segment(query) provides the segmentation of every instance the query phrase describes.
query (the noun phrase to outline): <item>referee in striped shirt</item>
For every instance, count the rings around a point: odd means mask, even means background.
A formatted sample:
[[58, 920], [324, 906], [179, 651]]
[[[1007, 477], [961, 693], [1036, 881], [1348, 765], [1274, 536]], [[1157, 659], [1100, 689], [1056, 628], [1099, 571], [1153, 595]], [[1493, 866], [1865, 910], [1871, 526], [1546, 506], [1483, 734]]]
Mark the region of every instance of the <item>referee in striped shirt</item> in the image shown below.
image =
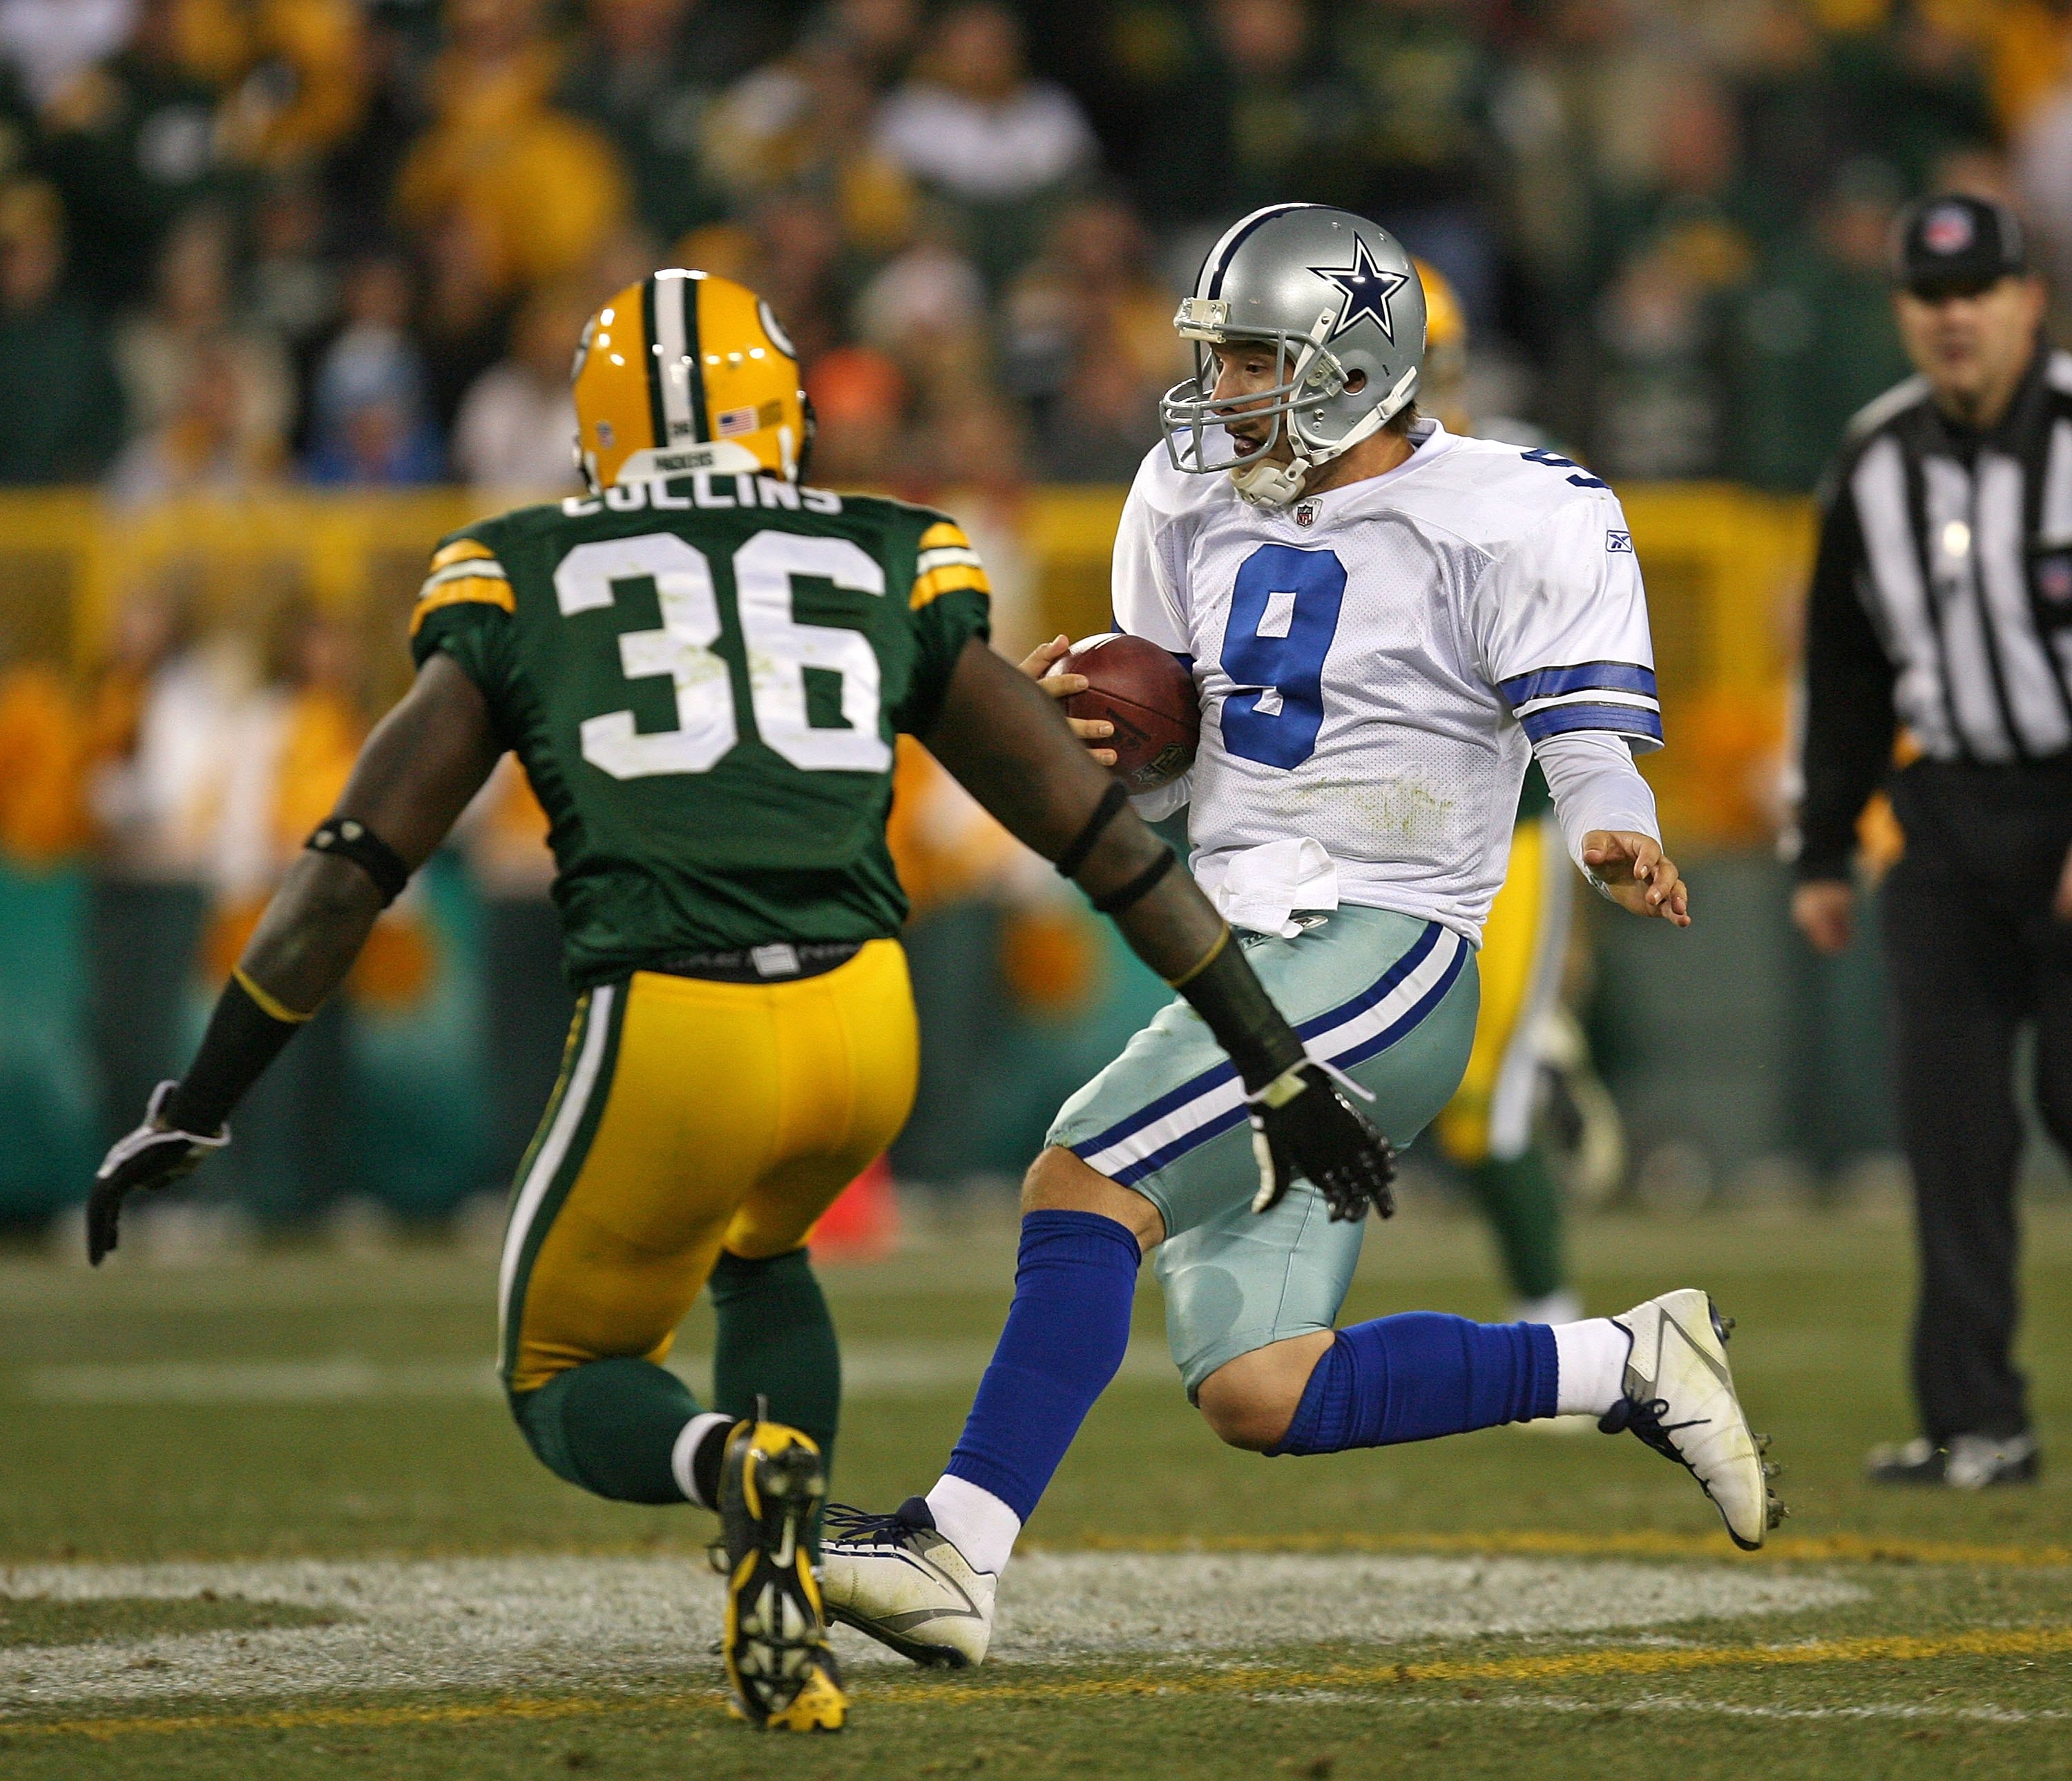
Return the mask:
[[1910, 212], [1897, 236], [1896, 314], [1916, 376], [1870, 405], [1854, 422], [1827, 481], [1807, 623], [1801, 841], [1793, 918], [1819, 950], [1838, 952], [1851, 937], [1855, 823], [1874, 790], [1887, 789], [1906, 840], [1883, 898], [1905, 1146], [1914, 1175], [1921, 1286], [1911, 1357], [1922, 1435], [1870, 1455], [1874, 1479], [1971, 1487], [2033, 1480], [2039, 1462], [2021, 1376], [2011, 1361], [2016, 1317], [2015, 1181], [2022, 1139], [2012, 1082], [2016, 1030], [2036, 1025], [2036, 1099], [2054, 1138], [2072, 1150], [2072, 356], [2051, 351], [2040, 333], [2046, 294], [2029, 266], [2019, 221], [1999, 203], [1946, 195]]

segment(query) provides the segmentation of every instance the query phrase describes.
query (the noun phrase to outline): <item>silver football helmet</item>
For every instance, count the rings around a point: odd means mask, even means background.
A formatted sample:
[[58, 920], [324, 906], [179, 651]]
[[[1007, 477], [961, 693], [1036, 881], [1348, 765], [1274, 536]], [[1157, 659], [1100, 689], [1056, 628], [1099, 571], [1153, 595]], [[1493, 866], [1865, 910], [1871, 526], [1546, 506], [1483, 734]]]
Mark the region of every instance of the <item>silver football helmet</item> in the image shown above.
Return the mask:
[[[1257, 210], [1230, 228], [1207, 256], [1192, 294], [1181, 303], [1174, 327], [1195, 348], [1196, 376], [1169, 391], [1161, 402], [1161, 421], [1171, 461], [1180, 471], [1203, 475], [1227, 471], [1247, 500], [1279, 506], [1297, 497], [1310, 471], [1372, 434], [1415, 397], [1425, 346], [1425, 299], [1418, 274], [1404, 245], [1371, 221], [1340, 208], [1287, 203]], [[1279, 352], [1280, 377], [1272, 388], [1236, 401], [1216, 402], [1214, 348], [1241, 340], [1268, 343]], [[1222, 423], [1240, 408], [1246, 420], [1271, 419], [1272, 429], [1259, 450], [1240, 453]], [[1287, 465], [1267, 462], [1285, 426], [1295, 455]]]

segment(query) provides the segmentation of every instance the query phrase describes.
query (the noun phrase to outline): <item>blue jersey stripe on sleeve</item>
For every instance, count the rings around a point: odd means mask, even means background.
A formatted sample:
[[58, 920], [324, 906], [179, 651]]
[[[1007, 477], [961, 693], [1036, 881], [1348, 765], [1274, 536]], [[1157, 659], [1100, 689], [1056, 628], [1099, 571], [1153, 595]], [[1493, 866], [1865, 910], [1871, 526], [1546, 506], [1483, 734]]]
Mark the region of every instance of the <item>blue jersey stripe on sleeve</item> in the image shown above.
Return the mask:
[[1529, 739], [1536, 743], [1551, 736], [1579, 730], [1595, 730], [1643, 738], [1660, 745], [1664, 738], [1660, 718], [1655, 711], [1638, 705], [1622, 704], [1572, 703], [1548, 706], [1522, 716], [1520, 722]]
[[1514, 709], [1532, 701], [1585, 690], [1626, 691], [1655, 697], [1658, 693], [1654, 670], [1641, 664], [1614, 661], [1601, 661], [1541, 668], [1502, 681], [1498, 689]]

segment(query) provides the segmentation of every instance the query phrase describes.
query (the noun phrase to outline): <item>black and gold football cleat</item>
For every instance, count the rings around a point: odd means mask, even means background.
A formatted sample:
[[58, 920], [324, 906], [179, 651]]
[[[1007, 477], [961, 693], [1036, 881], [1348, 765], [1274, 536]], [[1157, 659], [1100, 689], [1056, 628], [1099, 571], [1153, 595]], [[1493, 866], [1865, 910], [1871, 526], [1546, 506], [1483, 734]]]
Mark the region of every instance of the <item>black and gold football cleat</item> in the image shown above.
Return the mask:
[[803, 1433], [760, 1416], [738, 1423], [729, 1438], [722, 1467], [721, 1518], [727, 1584], [722, 1651], [735, 1714], [761, 1730], [834, 1731], [846, 1722], [847, 1704], [833, 1653], [828, 1645], [821, 1594], [812, 1563], [811, 1536], [825, 1495], [825, 1475], [817, 1445]]

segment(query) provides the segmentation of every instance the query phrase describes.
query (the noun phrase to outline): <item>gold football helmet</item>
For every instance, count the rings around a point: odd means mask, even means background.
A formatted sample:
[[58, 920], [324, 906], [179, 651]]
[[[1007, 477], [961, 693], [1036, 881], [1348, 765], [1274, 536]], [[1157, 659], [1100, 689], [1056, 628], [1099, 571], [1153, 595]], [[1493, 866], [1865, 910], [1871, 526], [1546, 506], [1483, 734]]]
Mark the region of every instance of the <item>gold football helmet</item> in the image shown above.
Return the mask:
[[1424, 383], [1420, 393], [1428, 408], [1450, 432], [1462, 433], [1470, 430], [1465, 405], [1468, 357], [1469, 333], [1466, 314], [1449, 281], [1437, 267], [1420, 257], [1413, 261], [1425, 293], [1427, 333]]
[[810, 426], [795, 349], [764, 300], [732, 280], [697, 270], [663, 269], [618, 293], [586, 323], [571, 376], [578, 426], [576, 462], [594, 493], [614, 484], [702, 471], [729, 474], [762, 471], [797, 479], [809, 440]]

